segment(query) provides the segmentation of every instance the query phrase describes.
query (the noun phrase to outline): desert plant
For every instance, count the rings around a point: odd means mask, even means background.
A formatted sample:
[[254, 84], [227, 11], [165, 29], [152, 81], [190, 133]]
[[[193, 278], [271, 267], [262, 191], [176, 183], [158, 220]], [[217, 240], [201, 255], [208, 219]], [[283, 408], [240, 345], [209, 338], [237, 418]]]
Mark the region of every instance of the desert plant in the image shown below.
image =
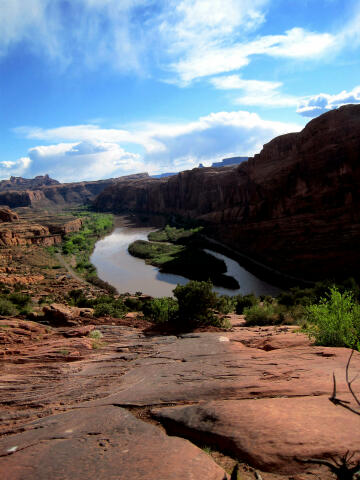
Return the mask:
[[0, 315], [6, 316], [11, 315], [13, 315], [17, 313], [17, 310], [14, 304], [9, 300], [5, 298], [0, 298]]
[[245, 308], [248, 308], [253, 306], [259, 303], [259, 299], [254, 295], [253, 294], [243, 295], [240, 294], [233, 298], [235, 299], [236, 305], [235, 309], [237, 314], [243, 314]]
[[234, 312], [236, 305], [237, 301], [235, 297], [231, 297], [227, 295], [221, 295], [217, 297], [216, 305], [215, 309], [221, 313], [226, 314], [233, 312]]
[[156, 323], [163, 323], [170, 322], [176, 319], [178, 311], [178, 302], [174, 299], [170, 297], [163, 297], [161, 298], [155, 298], [145, 303], [143, 308], [143, 312], [146, 317], [152, 321]]
[[193, 326], [213, 324], [215, 317], [213, 310], [216, 305], [216, 294], [213, 290], [213, 284], [209, 281], [191, 281], [184, 285], [179, 285], [174, 289], [173, 293], [179, 304], [179, 313], [178, 318], [183, 325]]
[[262, 304], [257, 304], [250, 307], [245, 308], [244, 311], [246, 326], [255, 326], [274, 325], [281, 324], [285, 320], [284, 315], [277, 311], [277, 309], [275, 305], [267, 303]]
[[360, 305], [354, 301], [352, 293], [346, 291], [342, 293], [334, 285], [326, 296], [321, 299], [319, 303], [310, 305], [305, 308], [306, 318], [309, 323], [308, 328], [306, 332], [310, 337], [315, 339], [316, 344], [327, 346], [350, 347], [356, 345], [359, 350], [360, 345], [359, 341], [360, 335]]
[[88, 337], [94, 339], [101, 339], [103, 337], [102, 333], [98, 330], [91, 330], [93, 331], [89, 332]]

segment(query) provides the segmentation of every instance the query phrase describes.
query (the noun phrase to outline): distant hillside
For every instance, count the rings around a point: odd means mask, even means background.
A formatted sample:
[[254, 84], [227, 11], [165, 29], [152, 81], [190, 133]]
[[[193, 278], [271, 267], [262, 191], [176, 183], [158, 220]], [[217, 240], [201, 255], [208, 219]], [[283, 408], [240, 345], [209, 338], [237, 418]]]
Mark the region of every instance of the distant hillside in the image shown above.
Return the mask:
[[90, 202], [106, 188], [117, 182], [121, 183], [125, 180], [128, 182], [149, 178], [148, 173], [142, 173], [116, 178], [112, 178], [104, 180], [67, 183], [62, 184], [56, 180], [51, 179], [48, 175], [35, 177], [34, 179], [26, 179], [19, 177], [12, 177], [8, 180], [3, 180], [0, 184], [0, 205], [6, 205], [11, 208], [34, 206], [46, 207], [48, 206], [72, 204], [82, 204]]
[[47, 174], [43, 176], [36, 176], [35, 178], [31, 179], [24, 178], [11, 176], [10, 179], [0, 181], [0, 191], [13, 190], [19, 191], [20, 190], [36, 190], [44, 186], [54, 185], [58, 185], [61, 183], [51, 178]]

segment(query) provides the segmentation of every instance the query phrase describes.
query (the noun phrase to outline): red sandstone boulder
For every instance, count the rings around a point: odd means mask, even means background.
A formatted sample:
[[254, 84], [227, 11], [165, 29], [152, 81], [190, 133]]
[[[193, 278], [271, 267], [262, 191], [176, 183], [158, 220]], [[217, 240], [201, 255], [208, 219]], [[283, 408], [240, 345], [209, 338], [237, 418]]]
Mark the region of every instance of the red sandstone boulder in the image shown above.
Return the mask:
[[9, 208], [5, 206], [6, 207], [0, 207], [0, 221], [5, 222], [12, 222], [20, 219], [17, 213], [13, 211]]

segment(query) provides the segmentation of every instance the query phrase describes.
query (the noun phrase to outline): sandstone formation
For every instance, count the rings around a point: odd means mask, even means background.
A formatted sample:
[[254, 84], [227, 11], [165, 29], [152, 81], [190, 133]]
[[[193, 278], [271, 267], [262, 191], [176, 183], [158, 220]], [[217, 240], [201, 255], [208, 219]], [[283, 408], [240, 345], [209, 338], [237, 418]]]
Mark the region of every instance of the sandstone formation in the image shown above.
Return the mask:
[[259, 154], [235, 167], [193, 169], [168, 178], [156, 179], [151, 178], [128, 182], [124, 181], [106, 188], [96, 199], [95, 204], [98, 209], [119, 212], [159, 213], [169, 215], [176, 214], [205, 222], [212, 235], [235, 250], [289, 275], [300, 278], [313, 279], [328, 277], [346, 277], [357, 274], [360, 270], [360, 251], [358, 247], [360, 236], [360, 197], [359, 193], [360, 173], [360, 105], [348, 105], [327, 113], [309, 122], [302, 132], [283, 135], [266, 144]]
[[51, 234], [48, 227], [34, 223], [18, 223], [10, 224], [2, 224], [0, 227], [0, 247], [9, 246], [16, 246], [20, 245], [22, 246], [34, 244], [49, 246], [61, 243], [61, 234]]
[[61, 326], [65, 325], [70, 326], [79, 324], [79, 317], [92, 317], [94, 310], [91, 308], [84, 308], [72, 307], [60, 304], [54, 304], [56, 303], [50, 305], [43, 308], [44, 316], [44, 320], [48, 322], [50, 325], [57, 326]]

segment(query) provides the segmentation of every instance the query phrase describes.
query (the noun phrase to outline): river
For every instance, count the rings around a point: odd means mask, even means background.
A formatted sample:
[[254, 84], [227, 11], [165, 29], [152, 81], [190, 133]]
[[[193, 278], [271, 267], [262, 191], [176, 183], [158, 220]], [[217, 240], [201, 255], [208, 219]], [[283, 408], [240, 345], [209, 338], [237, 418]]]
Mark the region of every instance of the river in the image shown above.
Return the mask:
[[[186, 284], [189, 280], [181, 276], [164, 273], [160, 273], [156, 267], [146, 264], [144, 260], [131, 256], [127, 249], [129, 244], [136, 240], [146, 240], [148, 234], [155, 228], [133, 227], [122, 226], [114, 229], [112, 233], [97, 242], [90, 260], [96, 268], [99, 277], [112, 285], [121, 293], [127, 292], [132, 293], [139, 291], [154, 297], [171, 296], [173, 290], [177, 284]], [[227, 268], [227, 273], [235, 278], [241, 287], [236, 291], [218, 287], [214, 287], [218, 293], [230, 295], [254, 293], [256, 295], [276, 295], [280, 289], [265, 282], [255, 276], [242, 267], [235, 261], [223, 255], [211, 250], [206, 251], [225, 261]]]

